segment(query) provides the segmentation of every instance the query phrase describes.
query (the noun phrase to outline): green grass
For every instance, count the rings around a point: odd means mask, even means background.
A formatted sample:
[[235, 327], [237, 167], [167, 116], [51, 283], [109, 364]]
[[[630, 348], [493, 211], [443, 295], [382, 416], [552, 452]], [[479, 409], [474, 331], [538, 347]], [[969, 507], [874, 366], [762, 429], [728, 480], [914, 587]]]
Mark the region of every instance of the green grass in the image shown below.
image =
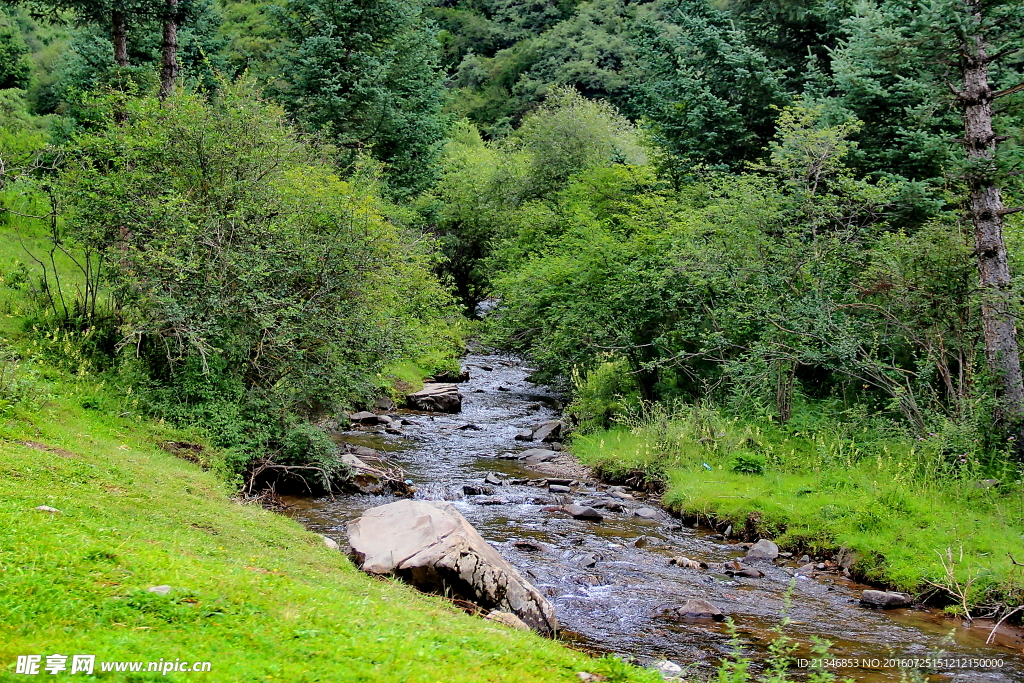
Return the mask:
[[[1024, 491], [1016, 471], [968, 456], [962, 464], [959, 455], [949, 456], [949, 437], [939, 434], [920, 440], [877, 431], [867, 426], [836, 423], [812, 429], [795, 426], [784, 429], [768, 421], [732, 419], [713, 409], [689, 408], [672, 414], [663, 410], [614, 429], [575, 438], [572, 449], [583, 461], [614, 477], [639, 472], [665, 483], [664, 504], [680, 514], [743, 528], [749, 513], [760, 514], [759, 530], [791, 550], [824, 552], [845, 546], [859, 553], [855, 571], [865, 579], [923, 595], [931, 591], [948, 599], [960, 592], [972, 607], [1000, 603], [1019, 604], [1024, 598], [1024, 578], [1009, 556], [1024, 562]], [[1003, 481], [995, 488], [978, 488], [975, 482], [991, 476]], [[739, 468], [764, 470], [761, 474], [735, 471]]]
[[[575, 681], [578, 670], [615, 674], [618, 680], [656, 680], [647, 673], [607, 660], [594, 660], [530, 633], [513, 631], [464, 614], [440, 598], [424, 596], [403, 585], [364, 576], [340, 553], [327, 549], [320, 538], [281, 515], [231, 500], [231, 492], [214, 474], [162, 451], [157, 443], [182, 436], [162, 426], [113, 416], [96, 401], [104, 392], [89, 380], [75, 380], [46, 369], [35, 379], [43, 406], [33, 408], [29, 400], [7, 411], [0, 434], [0, 614], [0, 679], [21, 680], [13, 672], [17, 654], [96, 654], [98, 660], [201, 660], [213, 663], [204, 681]], [[183, 680], [196, 674], [137, 675], [130, 680]], [[148, 587], [165, 584], [174, 588], [167, 597], [147, 592]], [[59, 513], [35, 511], [40, 504], [57, 508]], [[99, 677], [118, 681], [118, 673]]]

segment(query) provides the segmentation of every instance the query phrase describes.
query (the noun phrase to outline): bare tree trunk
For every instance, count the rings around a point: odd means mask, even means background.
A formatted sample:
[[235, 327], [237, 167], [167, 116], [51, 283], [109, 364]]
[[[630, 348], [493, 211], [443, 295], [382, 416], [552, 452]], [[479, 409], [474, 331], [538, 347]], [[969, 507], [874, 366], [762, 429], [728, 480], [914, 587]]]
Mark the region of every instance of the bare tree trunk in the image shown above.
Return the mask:
[[163, 28], [162, 53], [161, 84], [159, 98], [164, 99], [173, 93], [178, 75], [179, 68], [177, 58], [177, 34], [179, 18], [178, 13], [178, 0], [166, 0], [166, 15]]
[[[960, 46], [960, 70], [962, 78], [962, 90], [958, 95], [962, 107], [965, 132], [964, 143], [970, 167], [966, 178], [970, 195], [969, 215], [974, 229], [982, 302], [981, 311], [987, 363], [998, 384], [1001, 416], [1008, 430], [1017, 431], [1024, 425], [1024, 390], [1015, 323], [1012, 308], [1011, 279], [1008, 265], [1007, 250], [1002, 231], [1005, 211], [996, 174], [996, 149], [998, 140], [992, 125], [992, 103], [994, 92], [989, 84], [988, 71], [990, 59], [984, 38], [979, 35], [965, 37]], [[980, 23], [980, 0], [970, 0], [973, 17]]]
[[116, 10], [111, 11], [111, 37], [114, 48], [114, 59], [116, 64], [120, 67], [128, 67], [126, 18], [124, 12]]

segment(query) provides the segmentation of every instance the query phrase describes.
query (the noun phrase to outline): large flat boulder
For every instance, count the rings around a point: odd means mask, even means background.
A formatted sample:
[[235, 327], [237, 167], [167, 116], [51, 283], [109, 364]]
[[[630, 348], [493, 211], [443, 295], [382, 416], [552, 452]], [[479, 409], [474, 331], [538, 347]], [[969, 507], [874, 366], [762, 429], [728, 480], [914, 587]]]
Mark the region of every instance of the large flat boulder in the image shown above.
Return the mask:
[[422, 390], [407, 395], [406, 400], [407, 405], [413, 409], [433, 412], [456, 413], [461, 412], [462, 402], [462, 396], [456, 384], [444, 383], [428, 383]]
[[370, 573], [396, 575], [424, 591], [447, 595], [471, 601], [483, 607], [512, 613], [536, 631], [546, 634], [554, 633], [558, 625], [552, 605], [481, 537], [478, 533], [451, 504], [441, 501], [404, 500], [367, 510], [347, 526], [350, 552], [361, 569]]

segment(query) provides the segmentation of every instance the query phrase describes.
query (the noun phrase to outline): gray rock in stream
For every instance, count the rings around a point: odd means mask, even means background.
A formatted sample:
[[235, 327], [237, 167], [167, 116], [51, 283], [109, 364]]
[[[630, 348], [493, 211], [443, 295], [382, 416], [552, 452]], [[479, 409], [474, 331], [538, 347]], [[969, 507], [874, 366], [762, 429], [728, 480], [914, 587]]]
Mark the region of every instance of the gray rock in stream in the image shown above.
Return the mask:
[[602, 521], [603, 517], [600, 513], [591, 507], [575, 504], [564, 506], [563, 510], [577, 519], [583, 519], [595, 521]]
[[779, 547], [773, 542], [766, 539], [761, 539], [749, 549], [745, 557], [746, 561], [759, 561], [757, 560], [772, 561], [779, 557]]
[[905, 593], [889, 591], [865, 590], [863, 593], [860, 601], [862, 605], [872, 607], [886, 609], [910, 606], [913, 601], [912, 596]]
[[559, 627], [554, 609], [539, 591], [527, 581], [489, 545], [451, 504], [439, 501], [404, 500], [370, 509], [347, 525], [350, 551], [356, 563], [366, 572], [399, 576], [422, 590], [468, 600], [484, 607], [512, 613], [533, 629], [544, 634], [551, 634]]
[[700, 620], [709, 619], [717, 621], [721, 621], [725, 618], [723, 613], [716, 607], [708, 601], [700, 599], [693, 599], [688, 601], [681, 607], [677, 611], [679, 617], [689, 620]]
[[405, 402], [414, 409], [433, 412], [456, 413], [460, 412], [462, 407], [462, 396], [456, 384], [440, 383], [427, 384], [421, 391], [408, 394]]

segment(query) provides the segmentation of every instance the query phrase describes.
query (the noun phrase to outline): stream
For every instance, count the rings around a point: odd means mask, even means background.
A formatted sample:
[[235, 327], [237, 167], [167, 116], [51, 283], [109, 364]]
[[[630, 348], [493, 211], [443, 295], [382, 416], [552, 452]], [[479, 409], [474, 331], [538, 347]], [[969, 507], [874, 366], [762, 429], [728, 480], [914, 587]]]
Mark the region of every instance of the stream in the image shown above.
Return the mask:
[[[618, 513], [603, 511], [604, 522], [581, 521], [543, 508], [591, 499], [600, 486], [577, 466], [572, 474], [551, 474], [550, 463], [532, 468], [513, 455], [541, 445], [514, 440], [517, 433], [558, 416], [558, 397], [527, 381], [528, 370], [518, 359], [471, 354], [463, 361], [472, 378], [459, 386], [464, 401], [461, 414], [445, 415], [396, 411], [416, 424], [402, 426], [402, 434], [387, 434], [381, 429], [362, 429], [334, 434], [335, 440], [385, 451], [389, 461], [401, 466], [418, 489], [415, 498], [451, 501], [489, 543], [552, 601], [562, 628], [561, 638], [579, 648], [634, 657], [641, 665], [666, 658], [689, 670], [684, 675], [698, 679], [709, 677], [730, 648], [725, 623], [688, 623], [659, 616], [661, 608], [680, 606], [691, 598], [707, 599], [735, 621], [740, 641], [755, 661], [761, 659], [784, 612], [792, 619], [784, 632], [802, 643], [797, 657], [808, 657], [806, 645], [813, 635], [832, 641], [831, 655], [847, 664], [829, 669], [860, 682], [908, 681], [894, 659], [946, 658], [935, 669], [922, 669], [925, 681], [1024, 682], [1023, 640], [1004, 626], [995, 645], [984, 645], [993, 623], [976, 620], [972, 629], [923, 607], [883, 611], [860, 607], [856, 598], [865, 587], [831, 572], [793, 579], [796, 561], [757, 564], [767, 574], [761, 578], [731, 577], [711, 571], [669, 566], [669, 558], [680, 555], [699, 561], [720, 562], [743, 557], [744, 548], [714, 536], [714, 531], [689, 528], [667, 514], [655, 520], [641, 519], [629, 509]], [[321, 498], [283, 497], [285, 512], [312, 530], [345, 543], [345, 524], [368, 508], [394, 501], [393, 497], [355, 494]], [[546, 477], [573, 478], [572, 492], [553, 495], [539, 479]], [[484, 478], [492, 472], [504, 480], [480, 495], [465, 495], [463, 486], [485, 487]], [[645, 504], [645, 494], [632, 491], [634, 509]], [[785, 593], [794, 584], [788, 610]]]

